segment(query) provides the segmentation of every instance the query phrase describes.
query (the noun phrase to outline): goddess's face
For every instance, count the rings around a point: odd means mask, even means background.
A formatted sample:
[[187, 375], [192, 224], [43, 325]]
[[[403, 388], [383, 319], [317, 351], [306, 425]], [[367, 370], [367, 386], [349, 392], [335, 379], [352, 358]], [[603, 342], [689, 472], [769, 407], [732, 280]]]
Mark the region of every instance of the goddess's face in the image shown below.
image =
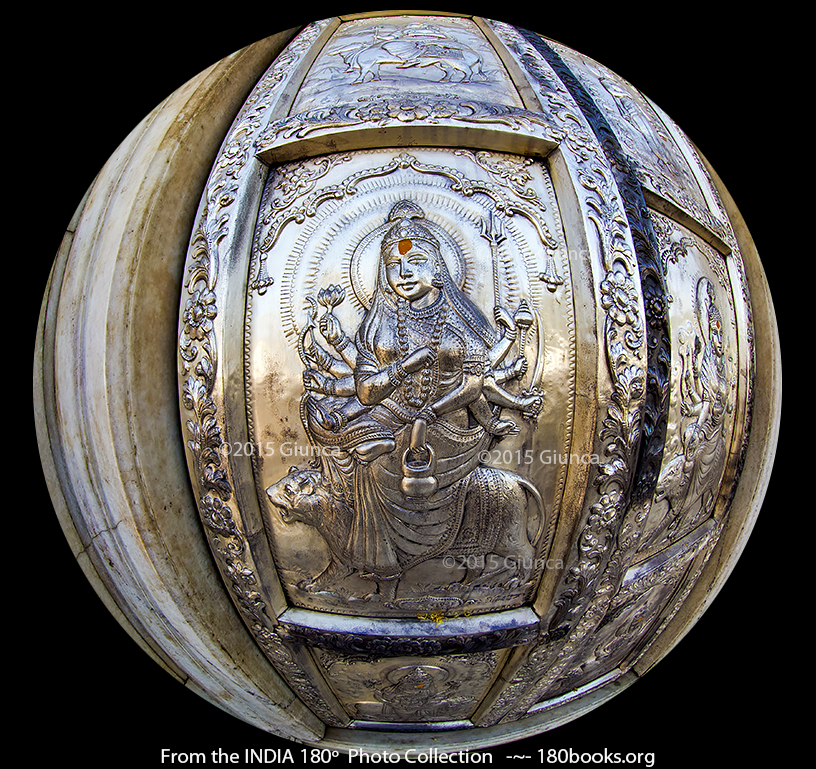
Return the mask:
[[386, 277], [393, 291], [407, 300], [412, 302], [420, 299], [434, 290], [433, 281], [436, 271], [436, 256], [434, 250], [429, 246], [422, 242], [403, 239], [393, 245], [385, 258]]

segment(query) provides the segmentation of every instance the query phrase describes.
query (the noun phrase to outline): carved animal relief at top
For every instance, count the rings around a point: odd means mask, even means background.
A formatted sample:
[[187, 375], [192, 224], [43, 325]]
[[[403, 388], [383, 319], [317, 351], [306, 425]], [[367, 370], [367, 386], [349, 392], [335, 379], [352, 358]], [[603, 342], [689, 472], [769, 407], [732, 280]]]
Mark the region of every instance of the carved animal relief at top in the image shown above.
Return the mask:
[[386, 19], [356, 20], [346, 25], [319, 56], [310, 75], [315, 86], [307, 93], [301, 93], [293, 108], [292, 113], [356, 100], [362, 95], [368, 99], [390, 94], [398, 99], [407, 92], [429, 96], [478, 99], [486, 102], [522, 106], [513, 88], [495, 51], [475, 24], [470, 20], [437, 18], [432, 25], [420, 17], [405, 16]]
[[[393, 28], [378, 26], [372, 30], [372, 37], [364, 42], [349, 45], [338, 50], [335, 55], [341, 56], [346, 66], [346, 72], [354, 74], [353, 83], [358, 84], [382, 80], [381, 71], [383, 67], [418, 70], [433, 68], [428, 78], [441, 82], [470, 82], [474, 80], [487, 80], [487, 76], [482, 70], [482, 60], [479, 54], [463, 43], [442, 30], [419, 23], [411, 23], [399, 32]], [[411, 73], [420, 76], [424, 73]]]

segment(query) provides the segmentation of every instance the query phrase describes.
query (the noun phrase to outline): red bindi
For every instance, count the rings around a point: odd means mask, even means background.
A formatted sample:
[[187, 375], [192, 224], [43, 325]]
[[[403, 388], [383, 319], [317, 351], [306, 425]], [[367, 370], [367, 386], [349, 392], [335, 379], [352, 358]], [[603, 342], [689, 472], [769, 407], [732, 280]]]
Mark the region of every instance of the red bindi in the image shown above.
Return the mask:
[[409, 239], [400, 239], [398, 246], [399, 252], [401, 255], [405, 255], [412, 247], [412, 241]]

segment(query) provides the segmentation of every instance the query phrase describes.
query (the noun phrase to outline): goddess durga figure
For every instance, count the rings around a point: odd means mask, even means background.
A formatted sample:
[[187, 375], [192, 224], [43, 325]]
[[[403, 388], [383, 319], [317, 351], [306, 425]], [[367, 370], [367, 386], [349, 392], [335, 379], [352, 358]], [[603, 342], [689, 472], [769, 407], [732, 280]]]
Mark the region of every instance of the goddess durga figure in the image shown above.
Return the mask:
[[[501, 408], [519, 410], [526, 419], [535, 416], [542, 407], [542, 395], [535, 391], [516, 396], [502, 387], [509, 380], [523, 376], [527, 366], [523, 356], [503, 366], [519, 330], [530, 326], [533, 316], [524, 303], [512, 318], [507, 311], [496, 307], [496, 319], [503, 332], [499, 334], [451, 278], [439, 242], [419, 205], [406, 199], [393, 206], [381, 245], [378, 274], [373, 299], [353, 339], [346, 334], [330, 310], [320, 318], [319, 329], [337, 356], [301, 335], [301, 357], [309, 364], [303, 376], [306, 390], [300, 411], [310, 440], [321, 449], [322, 483], [329, 485], [333, 498], [352, 513], [341, 559], [348, 566], [377, 581], [397, 578], [405, 570], [444, 551], [458, 533], [469, 481], [480, 464], [480, 457], [495, 439], [518, 431], [515, 422], [501, 417]], [[343, 299], [324, 295], [321, 300], [328, 306]]]

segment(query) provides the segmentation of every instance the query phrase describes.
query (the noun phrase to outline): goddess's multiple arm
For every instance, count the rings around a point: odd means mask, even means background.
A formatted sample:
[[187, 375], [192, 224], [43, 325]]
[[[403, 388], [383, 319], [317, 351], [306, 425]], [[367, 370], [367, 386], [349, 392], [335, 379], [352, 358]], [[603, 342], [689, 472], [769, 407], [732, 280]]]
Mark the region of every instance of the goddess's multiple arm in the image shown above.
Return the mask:
[[[505, 435], [515, 431], [515, 424], [509, 420], [498, 420], [488, 403], [522, 412], [525, 416], [535, 414], [541, 405], [541, 395], [515, 395], [500, 386], [511, 380], [523, 376], [527, 368], [526, 359], [521, 357], [506, 365], [500, 365], [516, 341], [518, 329], [529, 325], [529, 310], [521, 308], [513, 318], [504, 309], [496, 309], [497, 322], [504, 330], [502, 337], [487, 353], [488, 370], [480, 371], [467, 366], [459, 385], [423, 409], [417, 417], [427, 424], [445, 414], [467, 407], [479, 423], [492, 434]], [[326, 341], [341, 355], [340, 360], [316, 344], [309, 350], [320, 370], [308, 368], [303, 374], [304, 386], [311, 391], [327, 395], [351, 398], [356, 395], [357, 406], [353, 411], [378, 404], [393, 394], [408, 375], [419, 372], [435, 360], [437, 354], [428, 346], [421, 347], [409, 355], [382, 368], [374, 362], [360, 361], [357, 348], [334, 315], [327, 313], [319, 320], [319, 328]]]

